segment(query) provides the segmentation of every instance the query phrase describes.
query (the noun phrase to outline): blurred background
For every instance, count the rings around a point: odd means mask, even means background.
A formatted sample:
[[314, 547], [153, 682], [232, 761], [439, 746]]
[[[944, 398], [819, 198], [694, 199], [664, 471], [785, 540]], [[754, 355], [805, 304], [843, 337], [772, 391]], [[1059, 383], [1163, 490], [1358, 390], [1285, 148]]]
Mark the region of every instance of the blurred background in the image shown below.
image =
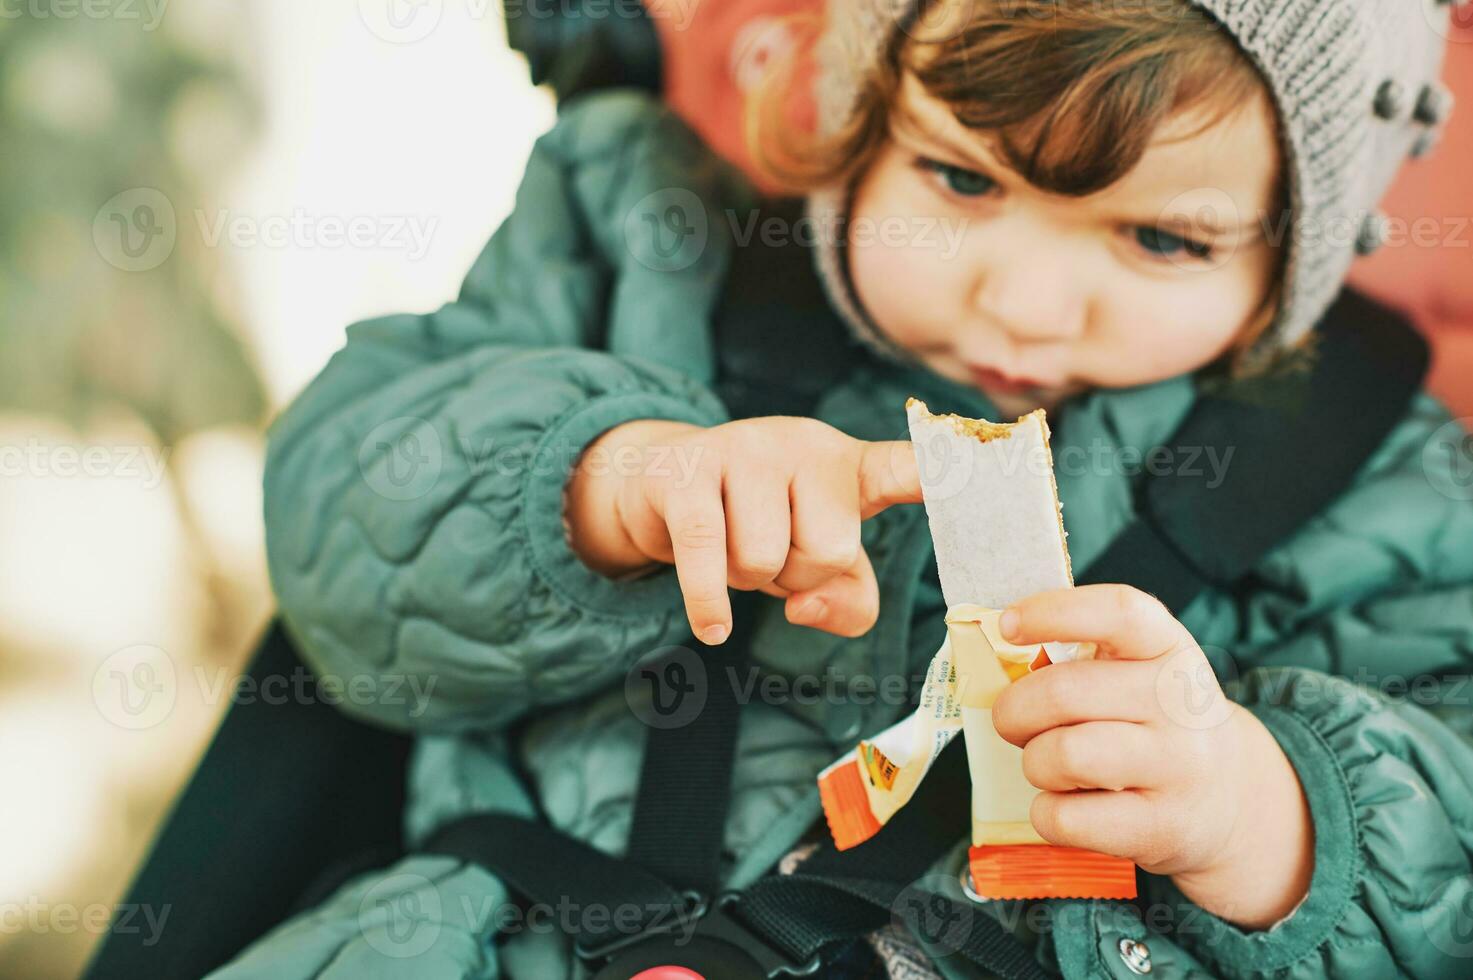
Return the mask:
[[[482, 244], [508, 210], [533, 139], [553, 121], [552, 94], [531, 86], [525, 60], [507, 48], [499, 3], [446, 3], [426, 36], [396, 35], [373, 7], [348, 0], [161, 0], [89, 4], [7, 2], [0, 9], [0, 786], [0, 977], [75, 977], [162, 817], [224, 711], [232, 681], [273, 609], [263, 561], [260, 489], [264, 425], [341, 345], [345, 324], [380, 312], [429, 309], [451, 298]], [[142, 717], [130, 715], [109, 675], [117, 670], [155, 670], [173, 688]]]
[[[347, 323], [383, 312], [432, 309], [452, 296], [486, 238], [508, 211], [532, 141], [554, 120], [552, 93], [531, 84], [526, 60], [508, 47], [500, 2], [489, 0], [0, 0], [0, 786], [0, 977], [75, 977], [229, 702], [228, 691], [273, 609], [263, 558], [260, 491], [264, 427], [340, 346]], [[1356, 269], [1357, 282], [1413, 312], [1438, 342], [1435, 388], [1465, 416], [1473, 412], [1473, 133], [1473, 15], [1462, 14], [1446, 78], [1465, 100], [1436, 155], [1411, 167], [1387, 204], [1394, 218], [1437, 220], [1435, 244], [1388, 248]], [[791, 43], [780, 15], [823, 5], [817, 0], [654, 0], [672, 8], [657, 24], [667, 47], [665, 81], [671, 101], [720, 149], [743, 161], [732, 108], [767, 59]], [[142, 686], [167, 693], [139, 708], [125, 694]]]

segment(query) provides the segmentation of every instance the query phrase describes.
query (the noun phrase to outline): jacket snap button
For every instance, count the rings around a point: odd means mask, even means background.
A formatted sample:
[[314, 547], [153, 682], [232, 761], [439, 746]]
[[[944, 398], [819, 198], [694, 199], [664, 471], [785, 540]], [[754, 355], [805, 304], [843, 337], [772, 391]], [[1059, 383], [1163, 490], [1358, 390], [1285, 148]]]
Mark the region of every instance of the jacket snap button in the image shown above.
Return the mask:
[[1122, 938], [1119, 943], [1119, 955], [1127, 967], [1135, 974], [1142, 975], [1151, 973], [1152, 969], [1149, 950], [1144, 942], [1128, 938]]

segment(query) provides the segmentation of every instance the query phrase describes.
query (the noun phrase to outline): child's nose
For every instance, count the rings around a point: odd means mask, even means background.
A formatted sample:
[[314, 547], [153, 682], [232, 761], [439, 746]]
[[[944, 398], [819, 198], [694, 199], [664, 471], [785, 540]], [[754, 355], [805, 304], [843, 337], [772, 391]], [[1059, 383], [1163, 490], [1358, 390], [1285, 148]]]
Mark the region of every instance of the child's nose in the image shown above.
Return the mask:
[[994, 260], [979, 272], [973, 288], [973, 305], [983, 317], [1018, 341], [1039, 342], [1070, 340], [1079, 336], [1084, 330], [1087, 303], [1063, 255], [1046, 256], [1030, 250], [1027, 255], [1020, 252]]

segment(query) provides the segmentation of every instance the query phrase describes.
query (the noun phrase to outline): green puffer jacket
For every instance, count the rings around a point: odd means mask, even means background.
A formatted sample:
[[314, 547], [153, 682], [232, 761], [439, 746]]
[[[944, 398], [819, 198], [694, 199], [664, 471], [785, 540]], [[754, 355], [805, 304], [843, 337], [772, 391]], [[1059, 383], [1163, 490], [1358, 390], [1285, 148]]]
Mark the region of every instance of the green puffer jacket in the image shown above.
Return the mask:
[[[575, 100], [534, 150], [513, 213], [495, 234], [454, 302], [429, 315], [387, 317], [351, 326], [346, 345], [273, 427], [266, 468], [265, 509], [271, 575], [289, 628], [318, 672], [414, 682], [429, 698], [348, 699], [360, 717], [420, 733], [407, 826], [411, 842], [470, 810], [543, 811], [557, 826], [610, 852], [623, 847], [644, 739], [621, 682], [638, 655], [690, 639], [674, 568], [622, 583], [592, 572], [569, 550], [561, 520], [562, 487], [581, 448], [625, 420], [660, 417], [716, 426], [729, 418], [717, 391], [711, 318], [735, 244], [724, 210], [752, 205], [753, 192], [655, 99], [621, 90]], [[1473, 965], [1473, 688], [1421, 674], [1461, 670], [1473, 653], [1473, 497], [1454, 469], [1465, 432], [1424, 395], [1339, 501], [1261, 563], [1250, 592], [1202, 594], [1181, 617], [1201, 643], [1227, 652], [1238, 671], [1224, 686], [1273, 731], [1305, 784], [1317, 831], [1315, 876], [1306, 903], [1272, 931], [1245, 932], [1192, 906], [1165, 879], [1143, 875], [1144, 918], [1128, 904], [1097, 900], [982, 905], [1024, 936], [1046, 968], [1067, 978], [1130, 977], [1120, 941], [1142, 939], [1155, 977], [1469, 976]], [[846, 697], [846, 678], [920, 675], [944, 636], [943, 607], [923, 507], [889, 508], [862, 526], [883, 599], [877, 626], [851, 640], [787, 623], [781, 602], [760, 595], [751, 648], [762, 671], [786, 679], [828, 677], [838, 693], [822, 698], [755, 700], [746, 706], [726, 835], [729, 884], [739, 886], [766, 872], [819, 817], [814, 774], [862, 735], [895, 720], [906, 706]], [[492, 942], [492, 916], [507, 893], [490, 875], [447, 859], [414, 857], [350, 883], [326, 906], [281, 926], [216, 975], [223, 977], [562, 977], [579, 975], [563, 940], [546, 928], [514, 928]], [[1194, 381], [1184, 377], [1136, 389], [1100, 391], [1076, 399], [1055, 419], [1053, 445], [1075, 567], [1086, 568], [1132, 517], [1132, 468], [1083, 464], [1086, 459], [1131, 460], [1168, 441], [1194, 400]], [[867, 359], [824, 394], [814, 415], [859, 439], [905, 439], [904, 399], [916, 394], [937, 410], [994, 417], [982, 394], [928, 373]], [[662, 252], [638, 216], [675, 189], [688, 191], [706, 208], [705, 230]], [[956, 881], [965, 843], [935, 869], [940, 888]], [[964, 965], [942, 963], [948, 977], [974, 976]], [[407, 933], [392, 910], [414, 910]]]

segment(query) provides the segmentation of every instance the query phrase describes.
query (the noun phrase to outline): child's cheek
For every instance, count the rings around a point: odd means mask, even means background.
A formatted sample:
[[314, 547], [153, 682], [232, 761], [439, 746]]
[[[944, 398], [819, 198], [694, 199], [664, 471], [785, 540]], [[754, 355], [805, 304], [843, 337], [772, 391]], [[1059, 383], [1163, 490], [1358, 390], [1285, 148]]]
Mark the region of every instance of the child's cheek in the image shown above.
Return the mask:
[[[850, 247], [851, 272], [857, 297], [874, 323], [894, 342], [908, 349], [921, 347], [938, 339], [929, 336], [926, 327], [928, 304], [924, 298], [928, 295], [925, 286], [929, 271], [909, 250], [878, 243], [854, 243]], [[938, 297], [930, 292], [929, 310], [936, 311]]]
[[856, 209], [851, 228], [849, 253], [850, 271], [857, 297], [874, 324], [894, 342], [917, 353], [950, 346], [957, 331], [975, 317], [975, 311], [968, 310], [965, 262], [955, 254], [955, 240], [950, 245], [942, 229], [944, 218], [903, 210], [863, 211]]
[[1108, 301], [1096, 304], [1096, 319], [1089, 340], [1089, 350], [1081, 356], [1097, 385], [1123, 387], [1147, 384], [1195, 371], [1216, 360], [1253, 321], [1261, 303], [1264, 284], [1251, 267], [1231, 265], [1217, 269], [1158, 277], [1123, 272], [1109, 292]]
[[911, 351], [944, 345], [963, 312], [956, 299], [958, 288], [948, 282], [958, 274], [957, 243], [934, 191], [928, 187], [904, 154], [892, 145], [880, 154], [856, 190], [848, 227], [848, 261], [855, 294], [870, 319], [892, 341]]

